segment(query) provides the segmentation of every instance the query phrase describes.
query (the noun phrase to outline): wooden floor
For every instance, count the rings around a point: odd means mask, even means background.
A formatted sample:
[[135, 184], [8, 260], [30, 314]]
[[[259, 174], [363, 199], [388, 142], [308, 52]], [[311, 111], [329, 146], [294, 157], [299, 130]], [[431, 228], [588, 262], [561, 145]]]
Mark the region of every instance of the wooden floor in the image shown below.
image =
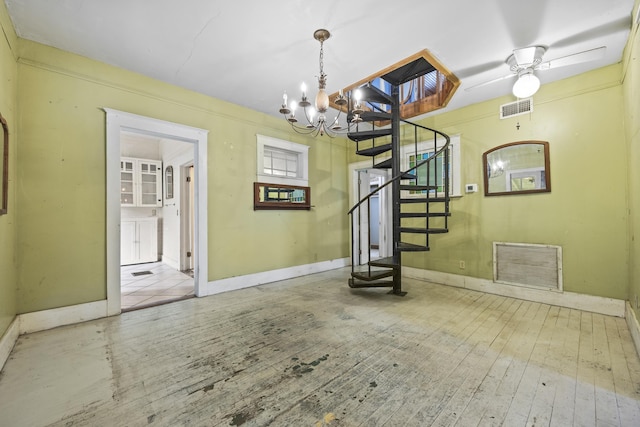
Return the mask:
[[0, 426], [241, 426], [454, 426], [550, 426], [640, 426], [640, 363], [623, 319], [405, 279], [406, 298], [387, 295], [384, 290], [351, 290], [346, 285], [348, 270], [338, 270], [278, 283], [126, 313], [117, 317], [21, 336], [0, 377]]

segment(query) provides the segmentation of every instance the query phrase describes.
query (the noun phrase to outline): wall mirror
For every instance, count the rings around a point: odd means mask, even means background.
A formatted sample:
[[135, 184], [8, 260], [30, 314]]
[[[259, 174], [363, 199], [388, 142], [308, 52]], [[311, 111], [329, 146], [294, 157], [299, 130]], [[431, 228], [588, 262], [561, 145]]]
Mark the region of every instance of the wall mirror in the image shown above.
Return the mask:
[[262, 183], [254, 182], [254, 210], [269, 209], [300, 209], [309, 210], [311, 206], [310, 203], [310, 187]]
[[485, 196], [523, 194], [547, 192], [551, 191], [549, 159], [549, 144], [545, 141], [522, 141], [501, 145], [483, 153], [484, 185]]
[[171, 166], [167, 166], [165, 170], [165, 179], [166, 199], [172, 199], [174, 196], [174, 184], [173, 167]]
[[7, 214], [8, 208], [8, 171], [9, 157], [8, 153], [9, 145], [9, 135], [7, 121], [0, 115], [0, 123], [2, 124], [3, 132], [3, 140], [0, 146], [0, 177], [2, 181], [0, 191], [1, 191], [0, 198], [0, 215]]

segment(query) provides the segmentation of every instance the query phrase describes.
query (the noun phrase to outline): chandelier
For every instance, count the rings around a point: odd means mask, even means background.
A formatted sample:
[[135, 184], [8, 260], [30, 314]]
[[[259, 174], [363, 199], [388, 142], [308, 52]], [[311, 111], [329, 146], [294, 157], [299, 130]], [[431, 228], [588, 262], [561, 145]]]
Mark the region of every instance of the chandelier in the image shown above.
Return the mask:
[[[330, 38], [330, 32], [325, 29], [319, 29], [314, 32], [314, 38], [320, 42], [319, 66], [320, 72], [318, 79], [318, 91], [315, 98], [314, 107], [309, 101], [307, 97], [307, 89], [304, 82], [301, 86], [301, 101], [291, 100], [288, 104], [288, 99], [286, 91], [283, 95], [283, 102], [279, 111], [291, 125], [296, 132], [304, 134], [323, 135], [334, 137], [338, 131], [342, 130], [339, 120], [342, 111], [340, 107], [337, 116], [332, 120], [328, 122], [326, 114], [329, 107], [329, 97], [326, 91], [326, 75], [323, 68], [323, 43]], [[339, 107], [346, 105], [347, 101], [341, 88], [338, 95], [333, 101]], [[297, 116], [307, 123], [299, 123], [296, 114], [297, 107], [301, 107], [302, 111]]]

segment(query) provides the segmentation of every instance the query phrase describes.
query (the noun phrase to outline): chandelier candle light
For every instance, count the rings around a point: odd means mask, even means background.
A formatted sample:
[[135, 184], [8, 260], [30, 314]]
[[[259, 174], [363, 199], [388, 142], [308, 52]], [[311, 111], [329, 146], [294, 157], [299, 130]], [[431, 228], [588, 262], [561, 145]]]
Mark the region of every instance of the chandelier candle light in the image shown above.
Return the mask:
[[[323, 42], [330, 38], [330, 32], [325, 29], [319, 29], [314, 32], [314, 38], [320, 42], [320, 46], [319, 63], [320, 73], [318, 77], [318, 92], [315, 99], [315, 108], [312, 106], [307, 97], [307, 89], [304, 82], [301, 86], [302, 95], [299, 103], [292, 99], [288, 104], [288, 98], [286, 92], [283, 95], [283, 102], [279, 111], [291, 125], [294, 130], [299, 133], [307, 134], [335, 136], [336, 132], [342, 129], [338, 121], [340, 116], [341, 110], [339, 110], [337, 115], [331, 123], [327, 122], [326, 115], [329, 105], [329, 97], [326, 91], [326, 80], [327, 76], [324, 72], [323, 67]], [[297, 107], [302, 107], [304, 116], [307, 122], [306, 125], [297, 124], [296, 111]], [[340, 107], [348, 103], [341, 88], [339, 94], [333, 102]]]

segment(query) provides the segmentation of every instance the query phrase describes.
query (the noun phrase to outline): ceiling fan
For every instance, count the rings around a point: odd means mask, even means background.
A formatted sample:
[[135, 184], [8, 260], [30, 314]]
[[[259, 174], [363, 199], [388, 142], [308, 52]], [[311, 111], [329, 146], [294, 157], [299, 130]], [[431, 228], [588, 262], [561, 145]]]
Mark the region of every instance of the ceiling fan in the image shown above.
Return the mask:
[[542, 58], [548, 48], [543, 46], [537, 45], [516, 49], [505, 61], [510, 68], [511, 74], [466, 88], [467, 91], [483, 86], [514, 77], [518, 78], [513, 87], [513, 94], [519, 98], [526, 98], [532, 96], [539, 88], [540, 82], [534, 71], [551, 69], [595, 60], [603, 58], [606, 50], [606, 46], [603, 46], [558, 58], [546, 62], [542, 62]]

